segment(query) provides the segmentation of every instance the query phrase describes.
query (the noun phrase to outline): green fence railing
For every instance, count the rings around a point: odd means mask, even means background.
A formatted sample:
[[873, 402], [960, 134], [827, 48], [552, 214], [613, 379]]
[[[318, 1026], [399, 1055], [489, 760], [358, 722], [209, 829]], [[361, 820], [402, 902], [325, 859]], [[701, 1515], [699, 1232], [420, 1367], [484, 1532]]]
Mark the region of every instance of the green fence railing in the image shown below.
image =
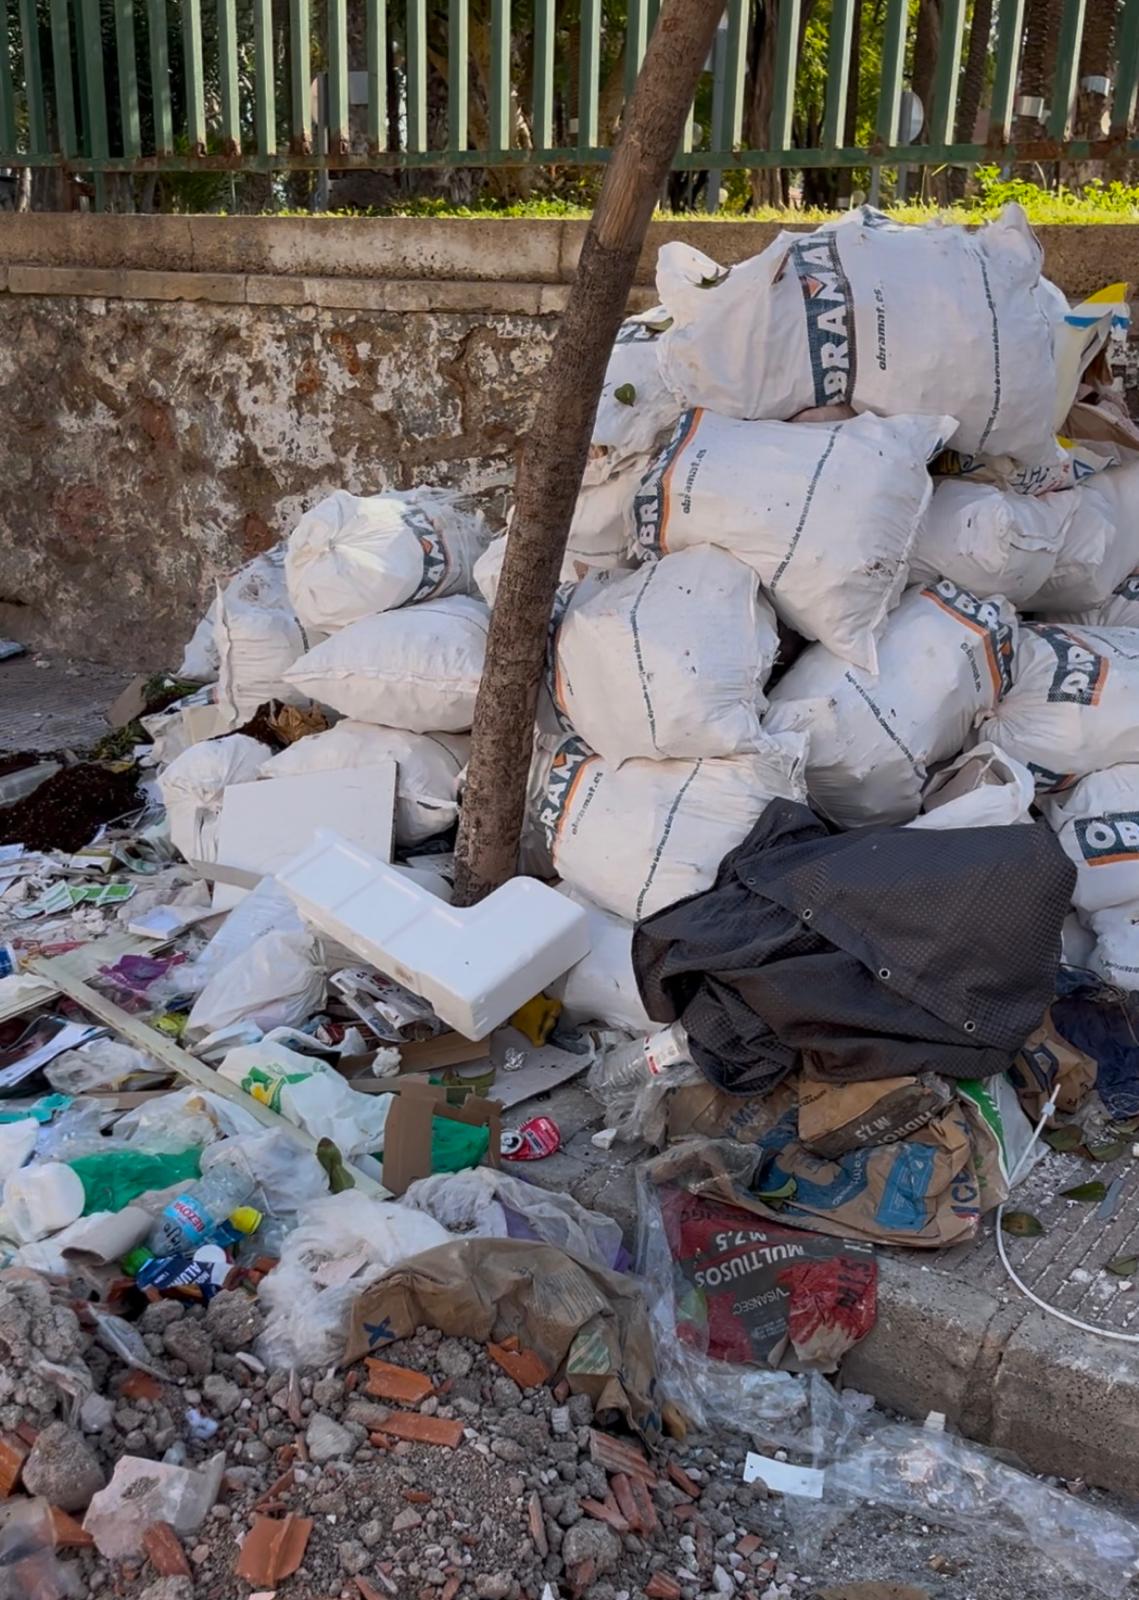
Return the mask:
[[[0, 51], [0, 167], [57, 167], [77, 173], [461, 168], [588, 167], [606, 160], [659, 11], [659, 0], [171, 0], [2, 0], [7, 49]], [[674, 164], [679, 170], [799, 169], [1127, 159], [1139, 153], [1132, 130], [1139, 66], [1139, 0], [932, 0], [919, 8], [916, 0], [726, 0], [725, 14]]]

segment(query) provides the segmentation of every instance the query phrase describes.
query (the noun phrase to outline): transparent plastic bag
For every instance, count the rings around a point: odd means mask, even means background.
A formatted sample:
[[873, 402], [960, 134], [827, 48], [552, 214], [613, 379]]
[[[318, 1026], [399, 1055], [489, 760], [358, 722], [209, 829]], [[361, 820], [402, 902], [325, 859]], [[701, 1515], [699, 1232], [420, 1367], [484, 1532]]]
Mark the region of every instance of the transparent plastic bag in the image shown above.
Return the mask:
[[169, 1070], [143, 1052], [111, 1038], [100, 1038], [76, 1050], [65, 1052], [44, 1068], [45, 1076], [52, 1088], [62, 1093], [78, 1096], [98, 1091], [113, 1092], [143, 1088], [170, 1076]]
[[402, 1198], [403, 1205], [428, 1214], [446, 1228], [471, 1236], [532, 1239], [555, 1245], [584, 1261], [613, 1270], [622, 1250], [621, 1226], [611, 1218], [583, 1207], [569, 1194], [545, 1191], [510, 1174], [483, 1166], [454, 1173], [433, 1175], [412, 1183]]

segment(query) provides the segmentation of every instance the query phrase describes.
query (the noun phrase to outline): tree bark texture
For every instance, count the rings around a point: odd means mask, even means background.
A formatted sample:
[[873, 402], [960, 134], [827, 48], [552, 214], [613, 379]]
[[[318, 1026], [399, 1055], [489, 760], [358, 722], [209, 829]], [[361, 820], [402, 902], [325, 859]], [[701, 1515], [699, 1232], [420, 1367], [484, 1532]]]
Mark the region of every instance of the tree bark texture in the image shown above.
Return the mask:
[[665, 0], [584, 242], [577, 272], [540, 388], [533, 422], [522, 448], [517, 477], [515, 514], [491, 621], [485, 666], [475, 711], [471, 757], [457, 846], [455, 901], [469, 905], [511, 877], [516, 869], [531, 757], [536, 700], [545, 657], [548, 621], [611, 347], [624, 313], [647, 226], [681, 137], [684, 121], [723, 6], [723, 0]]
[[[960, 87], [956, 118], [955, 136], [958, 143], [972, 142], [984, 90], [987, 62], [991, 50], [992, 0], [974, 0], [966, 57]], [[947, 175], [948, 193], [950, 200], [958, 200], [964, 197], [967, 173], [963, 167], [953, 167]]]

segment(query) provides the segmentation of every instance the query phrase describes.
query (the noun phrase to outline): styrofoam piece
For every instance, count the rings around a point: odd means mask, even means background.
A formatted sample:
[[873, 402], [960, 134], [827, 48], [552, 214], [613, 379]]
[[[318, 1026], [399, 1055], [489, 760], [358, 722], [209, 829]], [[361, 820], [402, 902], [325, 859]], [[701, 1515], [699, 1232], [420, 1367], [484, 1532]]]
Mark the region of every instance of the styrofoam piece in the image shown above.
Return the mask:
[[350, 841], [322, 827], [310, 847], [277, 871], [277, 877], [308, 921], [428, 1001], [441, 1019], [469, 1039], [481, 1039], [589, 951], [586, 913], [553, 889], [532, 878], [513, 878], [474, 907], [455, 908]]

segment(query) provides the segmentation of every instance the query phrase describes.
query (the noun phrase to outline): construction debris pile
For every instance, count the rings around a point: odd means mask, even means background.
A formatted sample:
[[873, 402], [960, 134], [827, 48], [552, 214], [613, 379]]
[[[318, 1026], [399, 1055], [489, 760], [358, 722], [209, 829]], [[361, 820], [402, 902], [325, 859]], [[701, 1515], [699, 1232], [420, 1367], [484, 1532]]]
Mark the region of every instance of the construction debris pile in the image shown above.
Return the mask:
[[[784, 1600], [798, 1581], [771, 1544], [773, 1526], [812, 1561], [852, 1509], [880, 1503], [950, 1525], [972, 1506], [1100, 1594], [1119, 1594], [1139, 1560], [1139, 1531], [958, 1441], [899, 1426], [824, 1379], [876, 1325], [877, 1246], [934, 1248], [971, 1239], [1032, 1166], [1051, 1139], [1119, 1178], [1139, 1108], [1139, 437], [1111, 383], [1111, 343], [1127, 320], [1122, 287], [1072, 310], [1048, 282], [1023, 215], [1013, 207], [986, 228], [902, 227], [867, 209], [727, 271], [684, 244], [661, 251], [658, 308], [625, 323], [612, 356], [549, 628], [519, 875], [473, 909], [450, 908], [453, 845], [497, 581], [509, 546], [471, 497], [431, 487], [322, 499], [279, 544], [221, 584], [165, 694], [143, 684], [119, 706], [108, 760], [0, 774], [0, 1471], [0, 1566], [43, 1600], [160, 1580], [219, 1597], [266, 1591], [514, 1600], [641, 1592], [651, 1600]], [[599, 1105], [594, 1145], [638, 1162], [635, 1233], [539, 1175], [561, 1140], [548, 1093], [582, 1074]]]

